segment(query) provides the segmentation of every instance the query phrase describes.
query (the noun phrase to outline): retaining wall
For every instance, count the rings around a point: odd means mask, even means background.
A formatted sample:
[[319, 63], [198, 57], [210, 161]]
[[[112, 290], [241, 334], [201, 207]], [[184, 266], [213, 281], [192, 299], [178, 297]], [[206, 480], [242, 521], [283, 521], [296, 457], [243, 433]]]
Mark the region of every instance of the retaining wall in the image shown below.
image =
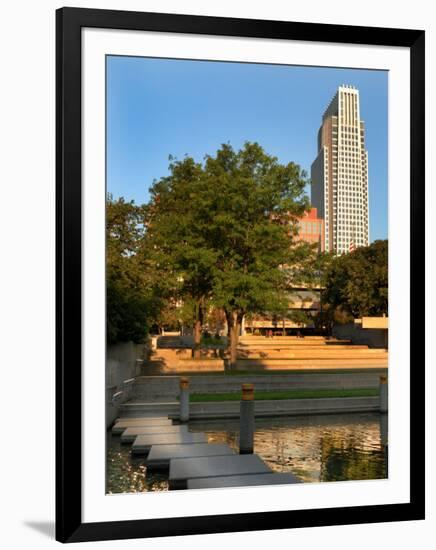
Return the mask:
[[359, 323], [348, 323], [343, 325], [334, 325], [332, 332], [333, 336], [339, 339], [350, 339], [355, 344], [359, 344], [366, 345], [370, 348], [381, 348], [388, 349], [388, 329], [363, 329]]
[[[300, 373], [281, 375], [257, 375], [239, 376], [235, 375], [219, 376], [194, 376], [190, 378], [190, 393], [240, 393], [242, 383], [253, 383], [256, 391], [282, 391], [292, 389], [339, 389], [362, 388], [378, 388], [380, 375], [388, 373], [386, 369], [375, 369], [369, 372], [321, 373]], [[179, 376], [142, 376], [136, 378], [132, 390], [131, 401], [173, 401], [177, 399], [179, 394]]]
[[119, 414], [119, 408], [122, 403], [131, 398], [131, 390], [132, 384], [125, 384], [125, 381], [140, 375], [143, 361], [149, 352], [149, 348], [147, 344], [136, 344], [129, 342], [112, 345], [107, 347], [106, 364], [106, 425], [110, 426], [113, 421]]
[[[380, 402], [378, 397], [351, 397], [347, 398], [296, 399], [288, 400], [255, 401], [255, 417], [262, 417], [291, 416], [322, 414], [329, 414], [367, 412], [380, 412]], [[234, 402], [190, 403], [190, 420], [200, 419], [229, 418], [240, 418], [240, 402]], [[152, 416], [154, 411], [150, 407], [146, 409], [138, 404], [126, 404], [122, 406], [122, 416], [140, 416], [145, 413]], [[167, 403], [164, 411], [172, 419], [179, 420], [179, 405], [175, 403]], [[155, 414], [163, 414], [163, 409], [157, 408]]]
[[[322, 414], [340, 414], [368, 412], [380, 412], [380, 397], [350, 397], [346, 398], [293, 399], [289, 400], [275, 400], [255, 401], [255, 417], [293, 416]], [[240, 418], [240, 401], [232, 402], [212, 402], [204, 403], [196, 402], [190, 404], [190, 420], [201, 419]], [[127, 403], [120, 406], [122, 417], [140, 417], [167, 416], [175, 420], [179, 420], [179, 404], [175, 402], [171, 402], [152, 405], [154, 404]]]
[[[255, 401], [255, 416], [259, 417], [278, 416], [290, 416], [320, 414], [353, 413], [356, 412], [378, 412], [380, 406], [378, 397], [357, 397], [355, 398], [332, 398]], [[240, 402], [222, 402], [220, 403], [192, 403], [190, 406], [190, 418], [239, 418], [240, 414]], [[179, 415], [178, 412], [174, 416], [170, 415], [171, 418], [177, 419]]]

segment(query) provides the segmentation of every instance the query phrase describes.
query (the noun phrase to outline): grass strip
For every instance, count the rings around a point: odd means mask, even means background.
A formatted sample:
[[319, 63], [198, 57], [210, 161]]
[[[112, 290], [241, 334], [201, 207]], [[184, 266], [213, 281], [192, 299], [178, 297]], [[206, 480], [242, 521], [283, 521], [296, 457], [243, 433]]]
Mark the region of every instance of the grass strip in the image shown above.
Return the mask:
[[[284, 391], [255, 391], [255, 400], [274, 400], [297, 399], [331, 398], [346, 397], [369, 397], [378, 396], [379, 392], [378, 388], [353, 388], [351, 389], [331, 389], [301, 390], [297, 389]], [[238, 392], [232, 393], [210, 393], [206, 394], [202, 393], [194, 393], [190, 395], [190, 402], [212, 402], [239, 401], [242, 395]]]

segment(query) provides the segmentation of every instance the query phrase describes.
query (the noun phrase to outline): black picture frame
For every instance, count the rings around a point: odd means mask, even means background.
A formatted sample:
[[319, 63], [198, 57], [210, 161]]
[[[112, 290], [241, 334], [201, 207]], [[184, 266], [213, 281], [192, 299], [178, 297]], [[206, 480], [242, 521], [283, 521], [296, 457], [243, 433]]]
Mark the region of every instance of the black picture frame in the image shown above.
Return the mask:
[[[57, 256], [56, 267], [57, 301], [56, 460], [56, 539], [62, 542], [71, 542], [275, 529], [300, 527], [385, 522], [424, 519], [425, 448], [424, 437], [425, 404], [424, 399], [424, 241], [424, 183], [425, 179], [424, 150], [425, 83], [424, 78], [425, 32], [417, 30], [348, 26], [293, 22], [70, 8], [61, 8], [56, 12], [56, 104]], [[209, 516], [89, 523], [82, 523], [81, 415], [82, 307], [82, 274], [81, 104], [81, 31], [84, 27], [276, 39], [405, 47], [410, 49], [411, 70], [410, 89], [410, 159], [411, 163], [410, 182], [411, 257], [410, 268], [411, 327], [410, 332], [410, 401], [411, 407], [410, 430], [410, 499], [409, 503]]]

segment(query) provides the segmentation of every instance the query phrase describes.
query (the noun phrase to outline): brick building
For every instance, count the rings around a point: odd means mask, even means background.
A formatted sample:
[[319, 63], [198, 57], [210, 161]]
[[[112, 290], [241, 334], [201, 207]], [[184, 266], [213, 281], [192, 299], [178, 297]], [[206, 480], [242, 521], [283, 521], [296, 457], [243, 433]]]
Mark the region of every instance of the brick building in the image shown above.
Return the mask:
[[324, 220], [318, 217], [317, 208], [311, 208], [311, 210], [305, 213], [299, 220], [299, 232], [295, 239], [296, 240], [303, 240], [312, 243], [318, 243], [320, 252], [324, 251], [325, 247], [324, 229]]

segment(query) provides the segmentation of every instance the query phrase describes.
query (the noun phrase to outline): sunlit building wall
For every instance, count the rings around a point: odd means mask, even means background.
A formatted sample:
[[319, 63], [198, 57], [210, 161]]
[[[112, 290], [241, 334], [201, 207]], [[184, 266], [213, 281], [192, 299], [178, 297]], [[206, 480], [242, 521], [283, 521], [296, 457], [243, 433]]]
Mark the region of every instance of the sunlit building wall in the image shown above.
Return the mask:
[[320, 217], [324, 218], [324, 250], [339, 254], [347, 253], [360, 246], [367, 246], [369, 242], [368, 166], [368, 153], [365, 147], [365, 124], [360, 118], [359, 91], [351, 86], [340, 86], [323, 115], [321, 126], [318, 133], [318, 154], [311, 168], [311, 203], [316, 208]]

